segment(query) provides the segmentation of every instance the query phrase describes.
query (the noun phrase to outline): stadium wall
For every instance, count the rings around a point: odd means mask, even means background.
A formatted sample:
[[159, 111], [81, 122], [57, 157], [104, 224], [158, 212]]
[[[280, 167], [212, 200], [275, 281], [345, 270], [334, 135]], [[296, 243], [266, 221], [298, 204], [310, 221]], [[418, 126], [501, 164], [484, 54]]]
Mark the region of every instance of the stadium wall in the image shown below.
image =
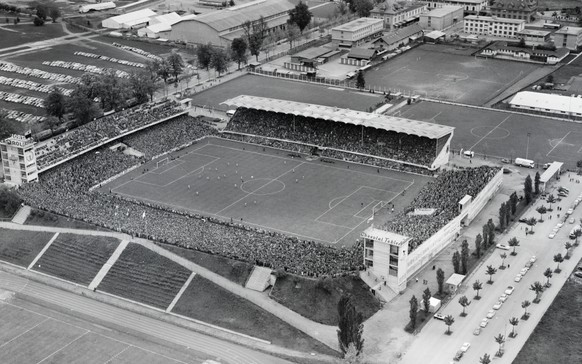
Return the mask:
[[444, 146], [442, 147], [439, 153], [433, 162], [431, 166], [432, 169], [437, 169], [447, 164], [448, 164], [450, 157], [450, 144], [453, 137], [453, 133], [452, 132]]
[[[445, 248], [459, 236], [461, 228], [469, 224], [481, 211], [486, 204], [497, 192], [502, 181], [503, 172], [501, 168], [494, 177], [461, 213], [436, 233], [424, 242], [408, 255], [407, 266], [406, 281], [410, 278], [427, 263]], [[399, 293], [405, 288], [405, 281], [403, 288], [401, 284], [398, 288]]]

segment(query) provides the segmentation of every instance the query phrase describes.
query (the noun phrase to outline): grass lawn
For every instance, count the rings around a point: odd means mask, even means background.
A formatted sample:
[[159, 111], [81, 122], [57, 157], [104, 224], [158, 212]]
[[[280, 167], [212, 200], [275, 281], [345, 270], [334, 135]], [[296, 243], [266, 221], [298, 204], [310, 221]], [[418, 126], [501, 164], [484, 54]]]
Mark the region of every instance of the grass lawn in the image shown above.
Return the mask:
[[332, 279], [318, 280], [310, 279], [288, 275], [278, 279], [271, 293], [273, 299], [305, 317], [317, 322], [329, 325], [338, 325], [337, 304], [342, 294], [347, 293], [352, 295], [354, 304], [357, 310], [362, 313], [365, 321], [381, 308], [381, 304], [372, 294], [364, 282], [358, 277], [341, 277]]
[[119, 240], [114, 238], [97, 236], [66, 234], [60, 234], [50, 247], [42, 256], [35, 265], [34, 269], [66, 280], [85, 285], [89, 285], [93, 279], [115, 250], [119, 244]]
[[244, 285], [253, 268], [251, 264], [230, 259], [210, 254], [200, 252], [192, 249], [188, 249], [169, 245], [161, 244], [162, 247], [174, 253], [216, 273], [232, 281], [241, 285]]
[[173, 312], [226, 328], [270, 341], [274, 344], [288, 348], [306, 352], [314, 351], [331, 355], [338, 355], [338, 353], [274, 316], [246, 300], [197, 275], [192, 281], [174, 308]]
[[582, 336], [580, 329], [582, 325], [582, 289], [582, 280], [572, 276], [565, 284], [550, 307], [546, 312], [512, 364], [577, 363], [582, 362], [582, 347], [580, 343]]
[[82, 229], [102, 231], [110, 231], [106, 229], [92, 224], [51, 213], [36, 209], [32, 209], [31, 213], [25, 223], [25, 225], [36, 225], [43, 226], [60, 227], [78, 229]]
[[54, 233], [13, 230], [5, 229], [0, 229], [0, 259], [11, 263], [23, 266], [28, 266], [52, 237]]
[[[53, 24], [50, 21], [39, 27], [32, 24], [28, 24], [8, 25], [4, 26], [4, 29], [0, 29], [0, 49], [9, 47], [18, 46], [27, 43], [41, 41], [63, 36], [66, 35], [60, 23]], [[29, 19], [21, 18], [22, 21], [27, 21]]]

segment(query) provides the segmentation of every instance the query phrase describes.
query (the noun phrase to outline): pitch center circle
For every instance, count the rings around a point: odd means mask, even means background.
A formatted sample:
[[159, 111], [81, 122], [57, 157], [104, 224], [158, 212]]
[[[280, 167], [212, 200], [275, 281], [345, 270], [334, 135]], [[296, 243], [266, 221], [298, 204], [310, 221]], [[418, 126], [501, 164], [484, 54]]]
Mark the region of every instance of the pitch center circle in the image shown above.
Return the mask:
[[267, 195], [272, 195], [280, 192], [285, 189], [285, 185], [282, 181], [266, 178], [256, 178], [244, 182], [240, 187], [241, 190], [246, 193], [260, 196]]
[[470, 130], [471, 134], [476, 137], [483, 138], [491, 140], [499, 140], [507, 138], [511, 133], [507, 129], [498, 127], [493, 130], [493, 128], [488, 126], [481, 126], [479, 127], [475, 127]]

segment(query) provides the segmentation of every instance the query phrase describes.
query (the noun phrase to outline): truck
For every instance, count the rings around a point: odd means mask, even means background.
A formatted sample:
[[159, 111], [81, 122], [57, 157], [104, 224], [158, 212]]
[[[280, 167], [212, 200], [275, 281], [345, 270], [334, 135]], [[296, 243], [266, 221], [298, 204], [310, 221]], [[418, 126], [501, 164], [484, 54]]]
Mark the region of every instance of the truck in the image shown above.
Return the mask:
[[535, 165], [534, 161], [522, 158], [516, 158], [515, 161], [515, 165], [531, 168], [534, 168], [535, 166]]

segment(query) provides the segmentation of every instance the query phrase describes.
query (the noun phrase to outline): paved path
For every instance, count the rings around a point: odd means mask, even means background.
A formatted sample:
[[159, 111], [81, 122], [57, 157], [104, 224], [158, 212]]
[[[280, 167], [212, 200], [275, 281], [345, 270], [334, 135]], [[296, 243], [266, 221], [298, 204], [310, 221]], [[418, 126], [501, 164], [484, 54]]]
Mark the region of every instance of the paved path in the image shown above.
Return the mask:
[[107, 274], [111, 268], [113, 266], [127, 246], [129, 242], [128, 240], [122, 240], [121, 242], [113, 253], [109, 258], [106, 263], [102, 266], [100, 270], [89, 285], [88, 287], [90, 290], [94, 290], [98, 287], [102, 280]]
[[[229, 291], [248, 300], [270, 313], [330, 347], [337, 350], [337, 340], [336, 327], [320, 324], [312, 321], [302, 316], [269, 298], [266, 294], [249, 290], [207, 269], [197, 265], [186, 259], [164, 249], [148, 240], [142, 239], [133, 239], [132, 241], [140, 244], [170, 259]], [[99, 231], [53, 227], [26, 225], [20, 225], [8, 222], [0, 222], [0, 228], [19, 230], [42, 231], [77, 234], [82, 235], [107, 236], [118, 238], [122, 240], [131, 240], [131, 237], [125, 234], [115, 232]]]
[[53, 235], [53, 236], [47, 243], [43, 248], [37, 255], [30, 264], [27, 269], [31, 270], [36, 264], [37, 262], [44, 254], [56, 239], [59, 235], [59, 233], [58, 232]]

